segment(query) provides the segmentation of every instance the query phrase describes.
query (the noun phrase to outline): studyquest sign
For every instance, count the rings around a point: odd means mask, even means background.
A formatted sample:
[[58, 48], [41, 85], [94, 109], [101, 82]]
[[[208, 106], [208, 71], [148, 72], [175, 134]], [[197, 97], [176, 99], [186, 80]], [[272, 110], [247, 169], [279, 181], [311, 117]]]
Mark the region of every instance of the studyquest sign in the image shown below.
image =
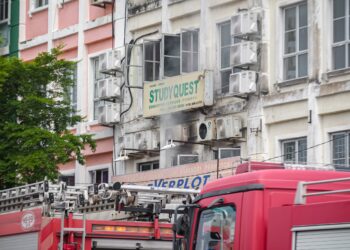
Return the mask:
[[205, 80], [203, 76], [203, 72], [196, 72], [169, 78], [168, 78], [150, 83], [144, 83], [143, 113], [144, 117], [149, 117], [156, 116], [168, 113], [191, 109], [201, 107], [205, 105]]

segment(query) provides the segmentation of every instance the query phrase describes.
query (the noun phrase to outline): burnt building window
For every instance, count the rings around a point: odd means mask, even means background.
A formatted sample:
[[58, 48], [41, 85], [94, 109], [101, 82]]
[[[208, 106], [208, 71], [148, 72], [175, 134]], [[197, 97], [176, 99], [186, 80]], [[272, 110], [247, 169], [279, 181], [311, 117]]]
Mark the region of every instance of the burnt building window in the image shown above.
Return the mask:
[[160, 76], [160, 41], [146, 41], [144, 44], [144, 74], [144, 81], [154, 81], [159, 80]]

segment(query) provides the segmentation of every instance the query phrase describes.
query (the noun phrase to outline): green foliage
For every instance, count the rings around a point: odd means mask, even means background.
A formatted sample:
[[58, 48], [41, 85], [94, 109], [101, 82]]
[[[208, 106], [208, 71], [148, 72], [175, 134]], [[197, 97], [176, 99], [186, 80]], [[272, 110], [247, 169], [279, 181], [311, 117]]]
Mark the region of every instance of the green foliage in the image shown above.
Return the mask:
[[7, 188], [17, 185], [39, 181], [47, 177], [52, 181], [58, 177], [58, 165], [63, 164], [75, 159], [84, 165], [84, 158], [83, 151], [86, 146], [90, 146], [93, 151], [96, 146], [90, 135], [74, 135], [67, 129], [82, 121], [82, 117], [75, 115], [71, 115], [74, 111], [70, 106], [69, 92], [73, 84], [72, 75], [75, 69], [75, 63], [59, 59], [60, 49], [54, 49], [49, 53], [43, 53], [29, 63], [13, 57], [0, 57], [0, 185], [0, 189]]

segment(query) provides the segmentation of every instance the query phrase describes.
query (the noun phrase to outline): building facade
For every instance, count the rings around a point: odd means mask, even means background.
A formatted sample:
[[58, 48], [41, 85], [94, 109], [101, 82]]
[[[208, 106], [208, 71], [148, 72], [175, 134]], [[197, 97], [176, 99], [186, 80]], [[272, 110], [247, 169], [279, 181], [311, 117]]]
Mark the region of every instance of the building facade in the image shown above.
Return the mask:
[[[332, 165], [338, 170], [349, 170], [350, 144], [349, 131], [350, 107], [348, 50], [349, 32], [349, 0], [305, 1], [286, 0], [282, 1], [253, 0], [243, 1], [222, 0], [218, 1], [192, 0], [178, 1], [164, 0], [160, 1], [129, 1], [126, 40], [137, 43], [127, 46], [126, 83], [130, 88], [124, 93], [123, 112], [120, 123], [116, 127], [116, 134], [120, 136], [119, 142], [115, 147], [120, 160], [116, 163], [119, 175], [114, 180], [128, 182], [147, 176], [147, 181], [166, 179], [167, 173], [162, 168], [177, 172], [186, 172], [186, 166], [172, 168], [190, 162], [204, 166], [211, 162], [215, 167], [217, 157], [239, 156], [244, 159], [260, 160], [326, 167]], [[204, 77], [204, 99], [188, 98], [192, 93], [191, 82]], [[153, 174], [141, 173], [146, 170], [153, 170]], [[140, 150], [124, 150], [122, 148], [131, 148]], [[234, 166], [236, 158], [231, 158]], [[160, 149], [159, 153], [151, 150]], [[177, 94], [184, 97], [175, 98]]]
[[[61, 179], [71, 184], [78, 184], [110, 182], [113, 175], [113, 131], [111, 127], [103, 126], [96, 120], [96, 110], [104, 103], [96, 98], [96, 86], [98, 79], [108, 77], [99, 73], [100, 64], [99, 55], [114, 48], [117, 43], [123, 43], [123, 39], [115, 31], [120, 22], [124, 23], [124, 16], [120, 17], [116, 12], [116, 7], [121, 8], [122, 1], [117, 1], [104, 4], [90, 4], [90, 1], [67, 0], [25, 0], [20, 2], [20, 39], [19, 44], [20, 56], [24, 61], [29, 61], [36, 57], [40, 52], [49, 51], [54, 47], [61, 46], [63, 51], [62, 58], [77, 62], [77, 69], [74, 78], [76, 82], [71, 92], [72, 105], [76, 109], [78, 114], [85, 117], [85, 121], [70, 129], [77, 134], [85, 133], [93, 134], [97, 144], [97, 152], [91, 152], [89, 148], [85, 150], [86, 164], [82, 166], [75, 161], [60, 167]], [[112, 17], [119, 20], [112, 24]]]
[[87, 121], [72, 129], [77, 133], [94, 133], [98, 143], [95, 154], [86, 149], [87, 161], [85, 167], [73, 162], [61, 167], [62, 178], [71, 180], [75, 175], [75, 183], [95, 183], [116, 181], [167, 186], [199, 187], [209, 180], [233, 173], [240, 160], [260, 160], [326, 167], [333, 164], [338, 170], [348, 170], [350, 163], [350, 70], [350, 31], [350, 0], [304, 0], [244, 0], [131, 0], [99, 1], [57, 0], [47, 1], [27, 0], [20, 4], [20, 33], [19, 42], [20, 56], [25, 60], [32, 60], [40, 51], [47, 51], [56, 46], [63, 44], [64, 58], [77, 61], [76, 87], [72, 91], [72, 103]]

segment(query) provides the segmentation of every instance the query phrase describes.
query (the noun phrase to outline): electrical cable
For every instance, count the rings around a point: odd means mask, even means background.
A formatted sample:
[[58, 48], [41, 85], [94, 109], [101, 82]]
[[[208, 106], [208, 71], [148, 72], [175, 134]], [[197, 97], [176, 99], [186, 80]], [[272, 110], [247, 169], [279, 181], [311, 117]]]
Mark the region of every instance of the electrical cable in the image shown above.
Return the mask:
[[[125, 82], [128, 86], [129, 84], [129, 68], [127, 65], [129, 65], [130, 64], [131, 56], [132, 51], [133, 47], [128, 47], [127, 54], [126, 70], [126, 80]], [[132, 39], [129, 43], [128, 45], [135, 45], [138, 40], [144, 37], [152, 35], [158, 33], [158, 30], [151, 32], [140, 36], [134, 40]], [[128, 108], [122, 112], [121, 112], [120, 116], [121, 116], [130, 110], [132, 106], [133, 102], [133, 96], [130, 88], [128, 88], [129, 93], [130, 97], [130, 103]], [[125, 87], [125, 84], [124, 85]]]
[[263, 162], [269, 161], [275, 159], [283, 157], [287, 155], [293, 154], [309, 150], [310, 149], [323, 145], [331, 142], [337, 139], [341, 139], [346, 137], [349, 135], [344, 135], [343, 137], [333, 138], [327, 141], [317, 144], [301, 150], [295, 151], [291, 153], [283, 154], [278, 156], [272, 157], [262, 161]]

